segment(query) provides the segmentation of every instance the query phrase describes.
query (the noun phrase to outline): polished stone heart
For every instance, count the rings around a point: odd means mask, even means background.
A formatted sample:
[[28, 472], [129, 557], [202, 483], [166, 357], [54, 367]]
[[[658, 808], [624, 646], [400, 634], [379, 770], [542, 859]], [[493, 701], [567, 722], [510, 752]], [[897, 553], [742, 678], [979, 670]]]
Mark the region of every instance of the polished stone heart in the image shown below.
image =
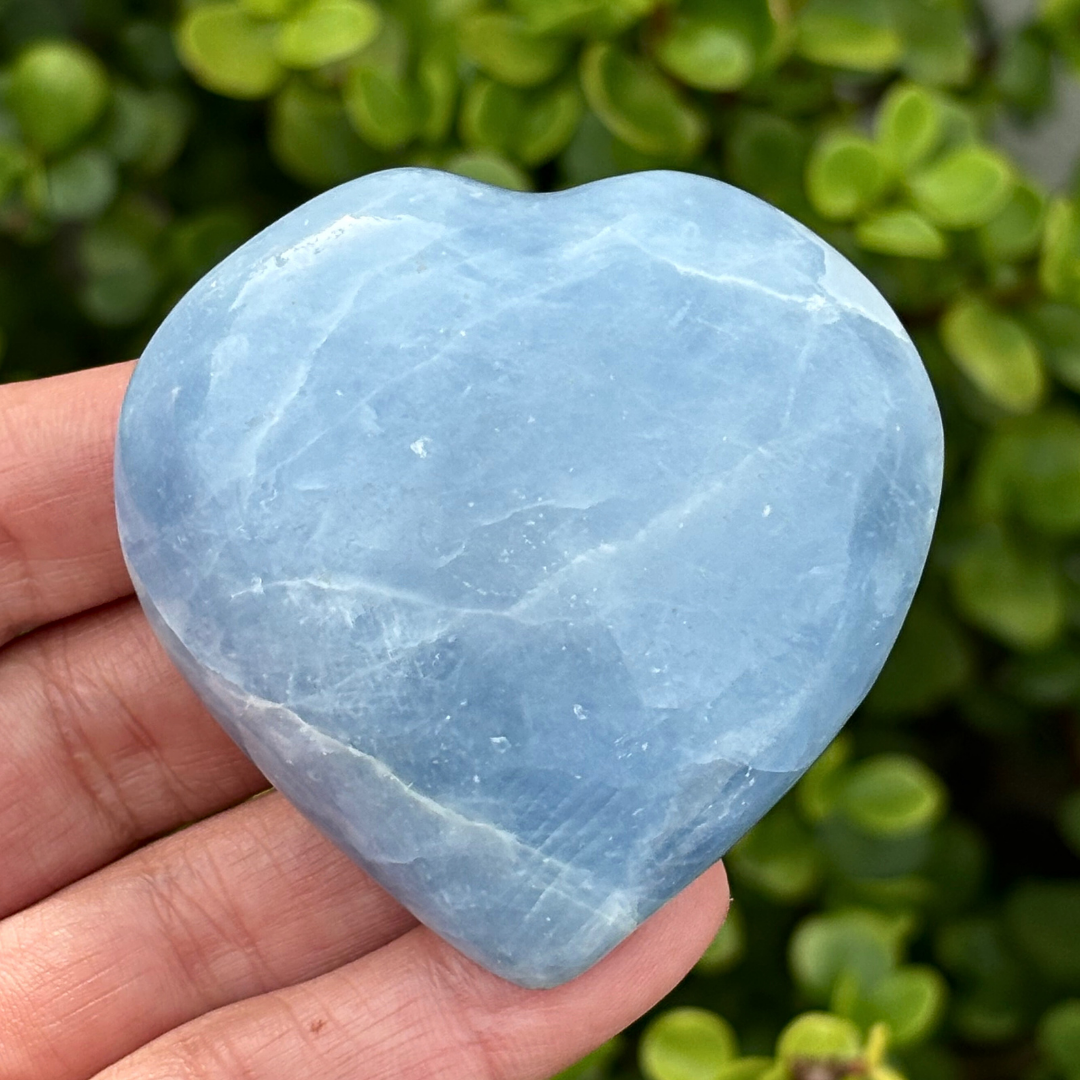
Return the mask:
[[515, 194], [438, 172], [410, 168], [369, 175], [312, 200], [234, 253], [181, 300], [146, 350], [125, 400], [118, 441], [117, 498], [122, 544], [145, 610], [172, 657], [220, 721], [278, 788], [432, 929], [492, 970], [526, 986], [551, 986], [582, 972], [722, 854], [796, 781], [865, 695], [894, 641], [927, 554], [943, 464], [939, 415], [918, 355], [887, 303], [847, 261], [801, 225], [755, 198], [711, 179], [669, 172], [638, 173], [551, 195]]

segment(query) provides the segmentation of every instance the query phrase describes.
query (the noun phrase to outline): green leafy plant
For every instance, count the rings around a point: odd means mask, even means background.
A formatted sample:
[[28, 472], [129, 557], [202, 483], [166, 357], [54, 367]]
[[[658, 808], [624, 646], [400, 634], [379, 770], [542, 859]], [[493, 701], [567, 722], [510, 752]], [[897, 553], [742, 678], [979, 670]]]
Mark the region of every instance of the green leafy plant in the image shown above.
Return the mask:
[[1002, 30], [976, 0], [5, 0], [0, 22], [0, 378], [21, 379], [136, 355], [176, 297], [229, 250], [314, 192], [370, 170], [409, 163], [438, 167], [517, 189], [550, 190], [642, 168], [683, 168], [718, 177], [762, 196], [818, 231], [862, 268], [894, 305], [921, 351], [944, 412], [948, 452], [944, 505], [926, 576], [896, 649], [863, 708], [792, 792], [730, 854], [733, 913], [692, 974], [650, 1016], [564, 1073], [565, 1080], [800, 1080], [810, 1077], [939, 1080], [977, 1075], [993, 1059], [1000, 1074], [1080, 1080], [1080, 179], [1051, 189], [994, 141], [1000, 130], [1036, 125], [1080, 67], [1080, 0], [1041, 0], [1025, 23]]

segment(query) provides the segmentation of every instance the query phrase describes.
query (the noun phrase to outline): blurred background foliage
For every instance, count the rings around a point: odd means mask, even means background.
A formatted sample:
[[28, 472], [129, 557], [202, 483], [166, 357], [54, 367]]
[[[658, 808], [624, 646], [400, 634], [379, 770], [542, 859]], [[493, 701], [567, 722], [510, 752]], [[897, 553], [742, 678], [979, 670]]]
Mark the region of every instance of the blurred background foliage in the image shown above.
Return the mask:
[[[716, 175], [762, 196], [817, 230], [864, 269], [901, 313], [926, 362], [945, 413], [948, 451], [944, 507], [926, 578], [894, 654], [864, 708], [793, 792], [730, 854], [733, 914], [697, 968], [650, 1017], [564, 1074], [577, 1080], [751, 1080], [1080, 1078], [1080, 189], [1065, 132], [1080, 146], [1080, 0], [978, 4], [971, 0], [88, 0], [0, 0], [0, 379], [22, 379], [135, 356], [175, 299], [230, 249], [317, 190], [370, 170], [407, 162], [435, 166], [513, 188], [547, 190], [641, 168], [674, 167]], [[1042, 129], [1058, 167], [1032, 171], [1002, 147], [1031, 148]]]

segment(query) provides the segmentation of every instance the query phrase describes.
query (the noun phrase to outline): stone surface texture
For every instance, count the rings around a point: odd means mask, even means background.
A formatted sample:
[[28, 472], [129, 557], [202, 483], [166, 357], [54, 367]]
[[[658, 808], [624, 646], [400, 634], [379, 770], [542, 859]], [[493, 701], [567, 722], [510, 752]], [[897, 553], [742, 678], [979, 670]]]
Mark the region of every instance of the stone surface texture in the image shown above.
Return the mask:
[[183, 299], [151, 342], [133, 378], [120, 423], [116, 478], [121, 541], [144, 607], [173, 658], [227, 730], [292, 801], [432, 929], [490, 969], [526, 986], [553, 986], [585, 970], [730, 847], [808, 768], [868, 690], [895, 639], [925, 559], [939, 495], [943, 440], [935, 400], [916, 351], [887, 303], [845, 259], [799, 224], [753, 197], [711, 179], [671, 172], [638, 173], [555, 194], [519, 195], [426, 169], [370, 174], [312, 200], [232, 254]]

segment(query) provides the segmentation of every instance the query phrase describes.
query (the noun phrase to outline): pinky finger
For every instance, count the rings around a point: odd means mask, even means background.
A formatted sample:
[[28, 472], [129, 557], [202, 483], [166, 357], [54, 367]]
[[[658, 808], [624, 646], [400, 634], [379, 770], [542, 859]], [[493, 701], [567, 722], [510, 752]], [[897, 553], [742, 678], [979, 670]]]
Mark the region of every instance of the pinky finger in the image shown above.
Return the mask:
[[421, 926], [367, 957], [314, 980], [223, 1008], [161, 1037], [98, 1075], [97, 1080], [289, 1080], [304, 1075], [326, 1080], [490, 1080], [545, 1080], [636, 1019], [674, 986], [703, 952], [726, 911], [728, 895], [723, 867], [717, 865], [658, 912], [599, 964], [568, 984], [552, 990], [525, 990], [496, 977], [462, 956]]

